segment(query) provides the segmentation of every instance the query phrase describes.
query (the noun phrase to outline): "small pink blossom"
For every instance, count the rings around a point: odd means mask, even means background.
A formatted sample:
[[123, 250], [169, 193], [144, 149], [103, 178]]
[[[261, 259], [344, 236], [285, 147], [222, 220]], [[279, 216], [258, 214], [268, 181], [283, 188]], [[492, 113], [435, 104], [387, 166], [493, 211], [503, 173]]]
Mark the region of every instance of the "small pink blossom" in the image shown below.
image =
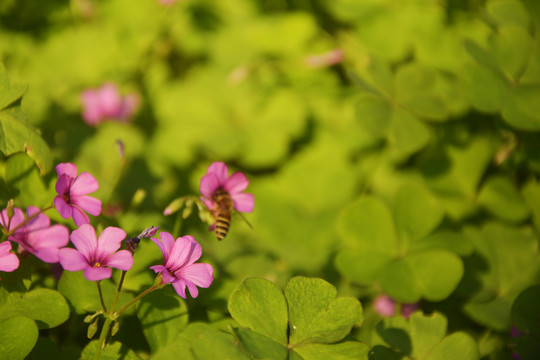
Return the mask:
[[68, 248], [61, 249], [59, 253], [60, 263], [65, 270], [72, 271], [84, 271], [85, 278], [90, 281], [97, 281], [111, 277], [112, 273], [111, 267], [126, 271], [132, 267], [133, 263], [133, 258], [131, 253], [126, 250], [116, 251], [120, 248], [122, 240], [126, 237], [126, 233], [122, 229], [115, 227], [106, 227], [97, 239], [94, 228], [88, 224], [82, 224], [79, 229], [73, 231], [71, 235], [71, 240], [76, 249]]
[[7, 241], [3, 241], [5, 242], [0, 243], [0, 271], [7, 272], [11, 272], [18, 268], [19, 264], [19, 260], [17, 256], [9, 251], [12, 249], [11, 242]]
[[[380, 315], [384, 317], [394, 317], [396, 310], [396, 302], [390, 297], [386, 295], [380, 295], [375, 298], [373, 305], [376, 312]], [[418, 303], [414, 303], [410, 304], [401, 304], [401, 316], [407, 319], [411, 316], [413, 312], [417, 310], [419, 307]]]
[[129, 94], [124, 97], [121, 96], [116, 85], [112, 83], [106, 83], [97, 89], [89, 89], [82, 92], [81, 97], [81, 101], [83, 105], [83, 118], [88, 125], [95, 126], [102, 122], [109, 120], [115, 120], [121, 122], [127, 122], [129, 118], [133, 115], [139, 103], [139, 99], [137, 95], [133, 94]]
[[160, 232], [160, 239], [155, 238], [151, 238], [161, 251], [164, 259], [164, 264], [149, 267], [157, 273], [161, 273], [163, 283], [171, 283], [179, 296], [186, 299], [186, 293], [185, 291], [186, 285], [193, 299], [198, 296], [198, 291], [197, 287], [208, 288], [213, 280], [213, 269], [211, 265], [203, 263], [194, 263], [200, 258], [202, 251], [201, 247], [192, 236], [188, 235], [174, 239], [172, 235], [166, 232]]
[[244, 174], [240, 172], [236, 172], [228, 177], [228, 168], [226, 164], [222, 162], [215, 162], [208, 167], [207, 172], [201, 179], [200, 186], [200, 191], [202, 195], [201, 199], [210, 211], [214, 212], [219, 210], [219, 204], [216, 203], [216, 196], [220, 191], [224, 191], [229, 195], [232, 200], [234, 209], [240, 212], [244, 212], [248, 213], [253, 211], [254, 205], [254, 195], [242, 192], [249, 186], [249, 182]]
[[[7, 230], [17, 229], [7, 239], [19, 244], [19, 252], [26, 251], [32, 254], [47, 263], [54, 263], [58, 262], [58, 250], [69, 243], [69, 231], [65, 226], [57, 224], [50, 227], [50, 220], [44, 213], [40, 213], [40, 209], [36, 207], [30, 206], [27, 210], [27, 219], [26, 223], [22, 224], [25, 220], [22, 210], [14, 207], [14, 215], [10, 220], [7, 226]], [[6, 229], [7, 209], [4, 209], [0, 218], [0, 222]]]
[[89, 223], [89, 218], [86, 214], [85, 211], [94, 216], [101, 214], [101, 200], [86, 195], [93, 192], [100, 188], [97, 181], [90, 173], [83, 172], [77, 176], [77, 167], [70, 163], [61, 163], [56, 166], [56, 170], [59, 178], [56, 184], [56, 190], [58, 194], [54, 200], [55, 207], [63, 218], [67, 219], [73, 217], [74, 222], [78, 226]]
[[314, 68], [325, 67], [337, 64], [342, 62], [344, 58], [344, 53], [342, 49], [338, 48], [331, 50], [322, 54], [314, 55], [307, 57], [305, 61], [308, 67]]

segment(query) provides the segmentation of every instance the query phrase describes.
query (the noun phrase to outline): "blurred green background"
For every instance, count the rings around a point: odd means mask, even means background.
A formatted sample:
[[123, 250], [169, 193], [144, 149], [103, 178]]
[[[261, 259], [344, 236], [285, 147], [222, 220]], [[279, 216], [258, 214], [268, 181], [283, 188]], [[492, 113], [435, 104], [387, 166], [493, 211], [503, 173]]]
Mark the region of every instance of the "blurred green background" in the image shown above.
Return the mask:
[[[522, 290], [539, 282], [538, 233], [540, 222], [540, 49], [540, 3], [535, 0], [240, 0], [234, 1], [182, 0], [167, 6], [153, 0], [82, 0], [37, 2], [5, 0], [0, 3], [0, 57], [12, 82], [29, 84], [21, 104], [27, 122], [38, 129], [50, 149], [53, 164], [68, 161], [93, 174], [101, 185], [96, 195], [107, 206], [98, 224], [120, 226], [132, 235], [153, 224], [177, 236], [191, 233], [203, 246], [204, 259], [216, 266], [215, 282], [196, 302], [205, 308], [204, 319], [217, 320], [227, 316], [226, 302], [230, 293], [246, 276], [263, 276], [283, 286], [292, 275], [320, 276], [335, 285], [341, 294], [359, 297], [369, 315], [371, 299], [382, 292], [405, 304], [420, 301], [424, 311], [439, 311], [449, 316], [449, 330], [465, 329], [477, 339], [481, 355], [506, 354], [512, 302]], [[255, 195], [255, 212], [246, 216], [253, 230], [235, 215], [228, 238], [219, 243], [195, 214], [182, 220], [182, 210], [166, 218], [161, 211], [178, 196], [198, 195], [199, 179], [213, 161], [225, 161], [231, 170], [244, 172], [250, 181], [248, 191]], [[124, 93], [138, 93], [142, 103], [128, 124], [110, 121], [91, 128], [82, 119], [80, 93], [114, 81]], [[12, 156], [4, 159], [3, 201], [14, 197], [18, 206], [47, 205], [54, 195], [54, 169], [40, 178], [36, 165], [24, 179], [9, 174]], [[364, 328], [355, 335], [368, 343], [373, 341], [368, 315]], [[152, 280], [149, 272], [126, 285], [135, 290]], [[117, 139], [125, 144], [126, 164], [118, 154]], [[151, 244], [140, 248], [159, 258]]]

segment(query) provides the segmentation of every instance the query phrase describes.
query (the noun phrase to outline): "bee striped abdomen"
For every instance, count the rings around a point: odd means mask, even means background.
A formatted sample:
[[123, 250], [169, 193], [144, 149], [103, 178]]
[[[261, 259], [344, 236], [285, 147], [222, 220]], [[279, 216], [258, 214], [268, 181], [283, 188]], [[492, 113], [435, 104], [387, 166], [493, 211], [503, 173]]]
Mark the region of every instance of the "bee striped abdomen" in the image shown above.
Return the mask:
[[231, 216], [230, 212], [222, 212], [217, 215], [215, 229], [216, 236], [218, 240], [223, 240], [226, 236], [228, 232], [231, 220]]

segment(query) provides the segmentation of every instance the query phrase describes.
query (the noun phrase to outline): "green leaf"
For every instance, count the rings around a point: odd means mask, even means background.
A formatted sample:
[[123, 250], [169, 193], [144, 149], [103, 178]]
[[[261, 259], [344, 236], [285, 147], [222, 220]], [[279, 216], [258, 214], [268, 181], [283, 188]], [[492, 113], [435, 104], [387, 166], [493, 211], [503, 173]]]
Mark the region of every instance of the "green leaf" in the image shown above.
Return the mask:
[[413, 350], [412, 354], [414, 358], [423, 358], [426, 353], [427, 353], [443, 339], [446, 333], [447, 325], [447, 320], [441, 313], [434, 313], [428, 316], [426, 316], [418, 312], [412, 314], [409, 320], [410, 326], [410, 335], [413, 346]]
[[[106, 347], [101, 351], [99, 358], [101, 360], [116, 360], [120, 359], [125, 360], [140, 360], [140, 357], [134, 352], [126, 346], [118, 342], [114, 342], [110, 343], [107, 343]], [[99, 347], [102, 347], [98, 340], [94, 340], [87, 344], [87, 345], [83, 350], [81, 355], [80, 360], [94, 360]]]
[[491, 50], [497, 61], [504, 70], [506, 76], [514, 82], [518, 81], [525, 68], [531, 54], [533, 41], [527, 30], [521, 27], [513, 25], [506, 25], [500, 27], [495, 35], [491, 37], [489, 42]]
[[16, 293], [11, 293], [7, 298], [0, 309], [0, 319], [5, 319], [19, 315], [28, 317], [36, 321], [40, 329], [44, 329], [56, 327], [66, 321], [69, 316], [69, 307], [64, 297], [59, 292], [52, 290], [43, 288], [34, 290], [24, 294]]
[[233, 291], [229, 299], [228, 308], [231, 315], [241, 326], [250, 328], [250, 329], [268, 337], [285, 346], [287, 345], [287, 326], [288, 320], [287, 305], [285, 298], [277, 286], [268, 280], [260, 278], [247, 278], [237, 289]]
[[428, 119], [442, 121], [446, 119], [450, 113], [443, 97], [439, 94], [437, 74], [435, 70], [427, 68], [417, 63], [413, 63], [408, 65], [400, 67], [396, 74], [395, 80], [396, 96], [396, 101], [403, 106], [419, 116]]
[[540, 308], [538, 305], [538, 299], [540, 299], [540, 286], [536, 285], [528, 288], [519, 294], [512, 305], [511, 314], [512, 323], [521, 331], [527, 334], [538, 336], [540, 336]]
[[152, 354], [152, 360], [168, 360], [176, 358], [179, 358], [183, 360], [195, 360], [194, 356], [190, 349], [189, 342], [184, 339], [177, 339], [177, 340], [161, 348], [156, 352]]
[[50, 205], [53, 197], [47, 190], [39, 174], [34, 162], [24, 153], [18, 153], [11, 156], [7, 159], [6, 170], [6, 181], [14, 193], [17, 206], [22, 207], [31, 205], [40, 207]]
[[420, 252], [420, 251], [436, 249], [449, 251], [462, 256], [470, 255], [474, 249], [473, 245], [469, 239], [461, 233], [445, 230], [441, 230], [433, 233], [414, 242], [409, 249], [410, 252]]
[[[76, 313], [83, 314], [90, 312], [94, 312], [102, 308], [101, 307], [96, 283], [85, 279], [82, 271], [74, 272], [64, 271], [58, 283], [58, 290], [66, 299], [71, 307], [73, 307]], [[108, 279], [100, 281], [105, 304], [111, 306], [116, 293], [116, 285]], [[133, 295], [122, 291], [117, 304], [117, 310], [132, 299]], [[129, 309], [125, 312], [133, 311], [133, 309]]]
[[540, 95], [540, 86], [536, 85], [531, 85], [529, 86], [521, 86], [514, 89], [510, 94], [505, 107], [503, 108], [502, 113], [503, 118], [509, 125], [522, 130], [536, 131], [540, 130], [540, 102], [536, 101]]
[[497, 60], [492, 53], [476, 44], [474, 41], [467, 39], [465, 42], [465, 47], [469, 54], [480, 64], [489, 69], [495, 73], [505, 78], [505, 74]]
[[479, 353], [475, 341], [467, 334], [463, 332], [457, 332], [447, 337], [439, 344], [430, 351], [423, 359], [430, 360], [451, 360], [457, 358], [467, 360], [475, 360], [479, 359]]
[[355, 250], [347, 249], [339, 252], [334, 261], [339, 272], [355, 283], [368, 285], [372, 283], [377, 277], [384, 267], [393, 261], [394, 257], [386, 254], [382, 254], [376, 251], [362, 250]]
[[361, 127], [375, 138], [382, 138], [386, 137], [389, 131], [391, 120], [393, 110], [388, 102], [380, 97], [372, 96], [363, 96], [358, 101], [356, 105], [356, 117]]
[[247, 328], [232, 328], [235, 334], [243, 346], [250, 354], [256, 358], [279, 359], [286, 360], [288, 351], [287, 348], [264, 335], [258, 333]]
[[0, 110], [0, 151], [6, 156], [19, 152], [25, 152], [34, 160], [42, 175], [50, 171], [52, 167], [52, 155], [50, 150], [45, 142], [37, 131], [23, 120], [22, 114], [18, 111], [12, 109]]
[[359, 342], [348, 341], [331, 345], [313, 343], [294, 348], [294, 351], [300, 355], [305, 360], [325, 360], [329, 359], [336, 360], [367, 360], [370, 347], [366, 344]]
[[354, 298], [344, 297], [336, 298], [337, 291], [332, 285], [321, 279], [298, 277], [294, 277], [288, 283], [285, 290], [285, 296], [287, 300], [289, 311], [289, 324], [290, 329], [289, 344], [299, 346], [305, 343], [333, 343], [339, 341], [348, 334], [353, 326], [359, 326], [363, 320], [361, 304]]
[[480, 192], [478, 198], [478, 202], [481, 204], [490, 212], [501, 219], [513, 222], [519, 222], [524, 220], [530, 215], [530, 211], [518, 190], [506, 177], [498, 176], [487, 180]]
[[428, 143], [431, 136], [428, 127], [421, 121], [409, 112], [398, 108], [396, 108], [392, 114], [390, 129], [388, 136], [388, 143], [390, 147], [390, 156], [397, 161], [401, 161], [424, 148]]
[[510, 0], [491, 0], [486, 3], [486, 10], [490, 17], [496, 21], [500, 25], [506, 25], [511, 24], [520, 26], [526, 29], [530, 27], [530, 19], [528, 11], [520, 1]]
[[460, 281], [463, 274], [463, 266], [461, 260], [455, 255], [449, 252], [441, 250], [432, 250], [411, 254], [409, 254], [401, 260], [396, 261], [385, 267], [379, 277], [379, 282], [382, 290], [396, 300], [405, 303], [412, 303], [418, 301], [423, 297], [431, 301], [439, 301], [444, 299], [450, 295]]
[[344, 209], [338, 217], [337, 222], [338, 232], [345, 241], [347, 245], [354, 249], [361, 249], [368, 251], [376, 252], [390, 256], [398, 253], [398, 244], [391, 212], [388, 208], [382, 201], [375, 197], [369, 196], [365, 196], [360, 198]]
[[419, 239], [431, 233], [441, 222], [444, 216], [444, 211], [438, 201], [425, 186], [417, 183], [411, 183], [401, 187], [396, 196], [394, 208], [396, 227], [400, 240], [409, 243]]
[[195, 359], [199, 360], [222, 359], [229, 359], [247, 360], [252, 359], [246, 355], [235, 342], [235, 340], [231, 334], [220, 331], [204, 323], [191, 323], [180, 336], [180, 339], [187, 340], [190, 345], [191, 351]]
[[448, 297], [456, 288], [463, 275], [463, 265], [461, 259], [452, 253], [441, 250], [432, 250], [408, 255], [404, 260], [409, 263], [416, 280], [416, 285], [422, 294], [424, 298], [430, 301], [440, 301]]
[[178, 335], [187, 325], [189, 316], [187, 307], [184, 301], [175, 293], [160, 290], [149, 294], [141, 300], [138, 310], [138, 315], [143, 331], [152, 351], [155, 352], [173, 341]]
[[18, 100], [25, 94], [28, 88], [27, 84], [14, 84], [10, 82], [4, 65], [0, 61], [0, 110], [4, 109]]
[[491, 113], [499, 112], [503, 107], [510, 92], [510, 84], [502, 75], [490, 69], [475, 63], [470, 63], [465, 65], [461, 74], [461, 81], [464, 97], [470, 102], [472, 106], [481, 111]]
[[34, 321], [24, 316], [16, 316], [0, 321], [0, 358], [14, 360], [23, 359], [30, 353], [38, 338], [38, 327]]

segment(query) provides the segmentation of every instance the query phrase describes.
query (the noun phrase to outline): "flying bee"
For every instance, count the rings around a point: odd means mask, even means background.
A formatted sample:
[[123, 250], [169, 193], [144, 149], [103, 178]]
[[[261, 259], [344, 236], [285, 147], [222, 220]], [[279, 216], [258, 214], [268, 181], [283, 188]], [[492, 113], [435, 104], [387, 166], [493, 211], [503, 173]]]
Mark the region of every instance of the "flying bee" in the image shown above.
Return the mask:
[[233, 211], [234, 205], [233, 201], [230, 195], [225, 189], [219, 189], [215, 191], [212, 197], [212, 201], [216, 204], [216, 209], [213, 211], [215, 219], [215, 230], [216, 236], [218, 240], [223, 240], [226, 236], [228, 232], [230, 226], [231, 220], [231, 216]]

